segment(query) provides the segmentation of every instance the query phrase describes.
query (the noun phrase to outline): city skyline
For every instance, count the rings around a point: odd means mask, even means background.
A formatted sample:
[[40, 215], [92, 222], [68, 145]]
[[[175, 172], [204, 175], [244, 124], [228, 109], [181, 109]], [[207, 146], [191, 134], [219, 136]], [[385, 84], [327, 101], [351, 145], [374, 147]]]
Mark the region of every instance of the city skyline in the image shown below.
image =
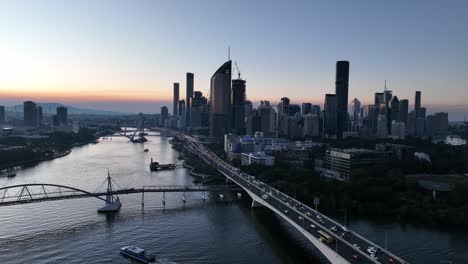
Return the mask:
[[[194, 6], [190, 3], [183, 7], [182, 2], [158, 3], [142, 2], [141, 7], [131, 7], [123, 2], [90, 3], [87, 7], [76, 5], [64, 5], [47, 1], [29, 3], [30, 7], [24, 9], [26, 1], [7, 5], [1, 8], [0, 54], [3, 58], [0, 64], [0, 104], [9, 105], [28, 100], [39, 102], [60, 102], [65, 104], [128, 112], [159, 112], [160, 106], [172, 106], [173, 81], [185, 87], [185, 73], [195, 73], [194, 89], [208, 95], [211, 74], [227, 57], [227, 48], [231, 46], [231, 58], [238, 63], [244, 78], [248, 81], [247, 98], [257, 105], [260, 100], [279, 101], [284, 95], [296, 103], [308, 102], [323, 105], [324, 94], [334, 91], [334, 63], [339, 60], [351, 61], [348, 104], [355, 97], [364, 105], [372, 103], [374, 93], [383, 89], [385, 79], [389, 89], [402, 98], [409, 98], [411, 110], [415, 90], [422, 91], [428, 112], [448, 111], [451, 120], [461, 120], [468, 115], [468, 98], [463, 94], [467, 87], [462, 78], [468, 67], [466, 63], [468, 55], [464, 49], [456, 47], [466, 42], [463, 11], [464, 3], [444, 3], [442, 7], [433, 2], [426, 7], [410, 3], [405, 10], [397, 10], [397, 5], [377, 6], [369, 2], [358, 4], [336, 3], [326, 7], [320, 4], [300, 3], [289, 7], [276, 3], [264, 11], [261, 4], [244, 2], [240, 5], [229, 5], [225, 3], [213, 8], [208, 1]], [[344, 28], [340, 25], [350, 19], [357, 19], [357, 23]], [[217, 10], [232, 10], [224, 21]], [[337, 21], [332, 21], [326, 16], [336, 10]], [[257, 16], [264, 19], [254, 25], [247, 23]], [[391, 10], [378, 17], [375, 13], [384, 8]], [[339, 42], [341, 34], [345, 36], [346, 42]], [[170, 16], [179, 12], [178, 21]], [[287, 19], [281, 24], [276, 18]], [[421, 33], [430, 30], [431, 35]], [[184, 38], [192, 40], [185, 43]], [[108, 23], [102, 23], [104, 17]]]

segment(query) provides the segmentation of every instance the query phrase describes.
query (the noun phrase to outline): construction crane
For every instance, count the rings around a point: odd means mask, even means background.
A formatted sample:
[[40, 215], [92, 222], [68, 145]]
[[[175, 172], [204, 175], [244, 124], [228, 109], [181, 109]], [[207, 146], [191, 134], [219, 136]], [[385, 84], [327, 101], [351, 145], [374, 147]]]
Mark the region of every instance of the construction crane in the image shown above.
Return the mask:
[[238, 73], [238, 77], [239, 81], [241, 79], [240, 75], [241, 77], [241, 73], [238, 66], [237, 61], [235, 61], [235, 65]]

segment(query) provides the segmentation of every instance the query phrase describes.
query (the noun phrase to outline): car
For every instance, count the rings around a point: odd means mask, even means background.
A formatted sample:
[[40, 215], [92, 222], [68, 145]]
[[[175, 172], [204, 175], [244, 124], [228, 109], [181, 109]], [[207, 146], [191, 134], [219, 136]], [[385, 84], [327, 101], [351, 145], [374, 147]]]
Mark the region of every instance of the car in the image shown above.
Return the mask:
[[333, 226], [329, 229], [335, 232], [339, 229], [336, 228], [336, 226]]
[[357, 255], [352, 255], [352, 258], [355, 260], [360, 260], [361, 258]]
[[321, 216], [317, 214], [316, 217], [317, 219], [321, 219]]
[[265, 200], [268, 199], [268, 195], [264, 194], [263, 196], [262, 194], [262, 198]]
[[387, 260], [391, 263], [396, 263], [395, 260], [394, 260], [391, 258], [390, 258]]
[[310, 217], [313, 215], [309, 212], [306, 212], [306, 215]]
[[357, 244], [353, 244], [353, 248], [354, 247], [359, 250], [360, 250], [360, 246]]
[[344, 226], [343, 226], [341, 227], [343, 231], [347, 232], [350, 230]]
[[288, 214], [288, 210], [284, 210], [284, 213]]
[[346, 233], [340, 233], [340, 237], [343, 238], [347, 237], [346, 236]]
[[374, 254], [370, 254], [370, 255], [374, 260], [378, 260], [378, 258], [375, 254], [374, 252]]
[[314, 224], [310, 224], [310, 227], [314, 229], [315, 229], [316, 226]]

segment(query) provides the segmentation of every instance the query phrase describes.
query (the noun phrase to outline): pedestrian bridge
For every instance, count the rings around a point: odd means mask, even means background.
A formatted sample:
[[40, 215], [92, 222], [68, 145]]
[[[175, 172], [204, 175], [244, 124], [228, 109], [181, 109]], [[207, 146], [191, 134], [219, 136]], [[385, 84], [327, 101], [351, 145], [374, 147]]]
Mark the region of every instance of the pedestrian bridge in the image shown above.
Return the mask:
[[28, 184], [14, 185], [0, 188], [0, 207], [31, 203], [60, 200], [84, 198], [95, 198], [107, 202], [106, 198], [110, 195], [116, 195], [142, 193], [142, 198], [144, 198], [144, 193], [166, 193], [179, 192], [183, 193], [188, 192], [211, 192], [215, 191], [219, 192], [232, 191], [241, 191], [242, 189], [235, 185], [151, 185], [143, 186], [140, 188], [130, 188], [118, 189], [110, 191], [92, 192], [73, 187], [55, 184], [37, 183]]

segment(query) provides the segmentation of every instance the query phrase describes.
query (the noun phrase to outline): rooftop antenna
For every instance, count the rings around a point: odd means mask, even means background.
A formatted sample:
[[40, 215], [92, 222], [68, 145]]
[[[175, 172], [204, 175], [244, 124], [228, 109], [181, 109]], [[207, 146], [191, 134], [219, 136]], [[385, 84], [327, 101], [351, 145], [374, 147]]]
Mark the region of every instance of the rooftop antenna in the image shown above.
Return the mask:
[[230, 59], [230, 46], [228, 46], [228, 62]]
[[386, 85], [386, 81], [385, 79], [384, 91], [388, 90], [387, 89]]

